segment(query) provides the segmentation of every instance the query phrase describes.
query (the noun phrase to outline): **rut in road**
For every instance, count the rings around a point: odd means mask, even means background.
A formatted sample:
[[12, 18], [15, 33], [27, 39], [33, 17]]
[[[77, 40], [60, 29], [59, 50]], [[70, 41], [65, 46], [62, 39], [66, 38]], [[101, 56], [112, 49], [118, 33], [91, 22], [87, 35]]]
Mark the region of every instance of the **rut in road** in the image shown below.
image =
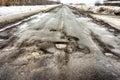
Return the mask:
[[88, 17], [86, 13], [84, 13], [77, 11], [77, 10], [67, 6], [60, 6], [60, 7], [45, 13], [41, 13], [34, 16], [33, 16], [31, 20], [23, 22], [23, 23], [12, 28], [6, 29], [2, 29], [0, 33], [0, 80], [120, 80], [120, 64], [119, 60], [120, 56], [120, 41], [119, 34], [118, 32], [116, 36], [115, 33], [110, 31], [114, 31], [114, 29], [110, 29], [108, 28], [104, 25], [96, 23], [92, 18]]

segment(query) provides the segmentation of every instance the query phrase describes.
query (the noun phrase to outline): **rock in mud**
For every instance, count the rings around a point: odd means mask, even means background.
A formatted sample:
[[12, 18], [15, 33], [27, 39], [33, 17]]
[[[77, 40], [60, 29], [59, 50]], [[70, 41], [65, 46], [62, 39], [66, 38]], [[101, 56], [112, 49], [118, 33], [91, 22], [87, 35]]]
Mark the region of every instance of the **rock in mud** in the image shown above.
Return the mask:
[[65, 49], [67, 46], [67, 44], [57, 43], [55, 45], [57, 49]]
[[111, 53], [106, 53], [104, 54], [108, 57], [112, 57], [114, 55]]

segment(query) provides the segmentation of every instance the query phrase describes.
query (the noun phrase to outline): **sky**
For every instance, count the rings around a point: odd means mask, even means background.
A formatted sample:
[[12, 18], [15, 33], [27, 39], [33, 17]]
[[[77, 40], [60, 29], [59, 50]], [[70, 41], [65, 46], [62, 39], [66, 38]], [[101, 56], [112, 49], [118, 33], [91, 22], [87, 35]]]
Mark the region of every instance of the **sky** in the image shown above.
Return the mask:
[[87, 3], [85, 4], [93, 3], [93, 4], [97, 1], [103, 2], [105, 0], [59, 0], [63, 3]]

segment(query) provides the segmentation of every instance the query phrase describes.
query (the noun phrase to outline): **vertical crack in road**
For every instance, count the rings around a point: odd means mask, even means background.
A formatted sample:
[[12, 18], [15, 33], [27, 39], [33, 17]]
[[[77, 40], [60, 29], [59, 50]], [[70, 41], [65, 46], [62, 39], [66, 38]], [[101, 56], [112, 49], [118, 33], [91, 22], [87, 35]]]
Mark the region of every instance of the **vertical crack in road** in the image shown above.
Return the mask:
[[[30, 18], [30, 20], [26, 20], [22, 22], [18, 25], [16, 25], [13, 27], [9, 27], [9, 29], [3, 28], [2, 31], [0, 29], [0, 80], [120, 80], [120, 64], [119, 60], [120, 56], [120, 38], [114, 34], [119, 35], [120, 33], [118, 33], [118, 29], [116, 33], [114, 32], [110, 32], [108, 27], [106, 25], [96, 22], [96, 20], [91, 18], [88, 14], [81, 11], [81, 12], [74, 8], [66, 6], [60, 6], [56, 8], [46, 12], [35, 15]], [[115, 29], [110, 28], [113, 30]]]

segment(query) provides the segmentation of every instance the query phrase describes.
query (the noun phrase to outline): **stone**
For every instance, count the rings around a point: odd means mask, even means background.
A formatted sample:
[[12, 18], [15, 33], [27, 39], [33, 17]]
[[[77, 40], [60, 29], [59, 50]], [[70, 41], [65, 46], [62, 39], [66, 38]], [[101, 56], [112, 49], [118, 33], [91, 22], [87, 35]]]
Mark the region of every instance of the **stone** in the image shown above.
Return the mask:
[[111, 53], [105, 53], [106, 56], [111, 57], [114, 55]]
[[58, 44], [55, 44], [56, 48], [59, 49], [65, 49], [67, 46], [67, 44], [63, 44], [62, 43]]

